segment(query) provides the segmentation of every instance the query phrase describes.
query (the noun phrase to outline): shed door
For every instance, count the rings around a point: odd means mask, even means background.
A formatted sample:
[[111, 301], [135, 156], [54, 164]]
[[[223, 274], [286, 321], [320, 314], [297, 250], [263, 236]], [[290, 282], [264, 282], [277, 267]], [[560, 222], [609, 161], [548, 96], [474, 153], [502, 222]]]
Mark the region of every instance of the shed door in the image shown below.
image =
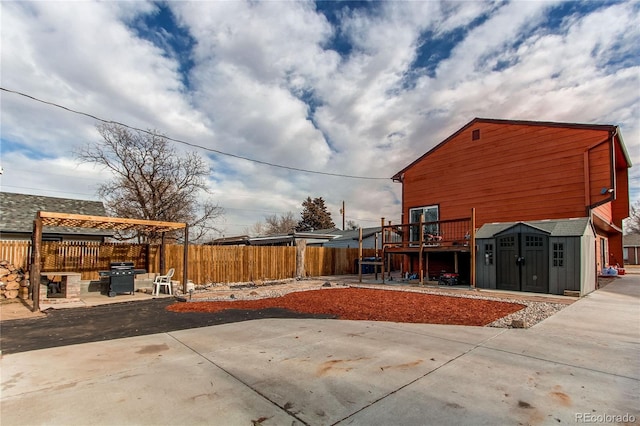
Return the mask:
[[496, 284], [497, 289], [520, 291], [520, 272], [517, 264], [517, 260], [519, 256], [519, 247], [518, 234], [504, 235], [497, 238], [496, 267], [497, 267]]
[[496, 285], [497, 289], [544, 293], [548, 293], [548, 237], [544, 235], [523, 233], [516, 233], [497, 237], [497, 268]]
[[522, 291], [544, 293], [548, 293], [548, 266], [549, 262], [548, 249], [548, 237], [542, 235], [530, 234], [521, 234], [521, 273]]

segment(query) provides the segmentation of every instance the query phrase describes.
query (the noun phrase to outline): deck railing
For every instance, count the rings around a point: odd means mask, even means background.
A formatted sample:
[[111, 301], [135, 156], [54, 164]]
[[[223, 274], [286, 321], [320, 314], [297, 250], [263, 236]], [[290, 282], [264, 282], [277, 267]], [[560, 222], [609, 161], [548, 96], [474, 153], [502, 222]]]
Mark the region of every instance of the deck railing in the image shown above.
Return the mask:
[[386, 225], [382, 227], [382, 240], [383, 248], [388, 251], [409, 249], [414, 248], [458, 248], [468, 247], [471, 241], [472, 223], [472, 218], [457, 219], [426, 222], [419, 222], [395, 225]]

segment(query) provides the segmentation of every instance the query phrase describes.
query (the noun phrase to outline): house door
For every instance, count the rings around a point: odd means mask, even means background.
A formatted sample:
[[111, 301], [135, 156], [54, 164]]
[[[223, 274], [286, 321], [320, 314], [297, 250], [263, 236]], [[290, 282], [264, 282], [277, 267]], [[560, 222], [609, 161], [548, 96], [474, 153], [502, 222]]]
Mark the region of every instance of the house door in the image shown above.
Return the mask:
[[501, 236], [497, 238], [497, 289], [533, 292], [548, 293], [548, 236], [530, 233], [518, 233]]

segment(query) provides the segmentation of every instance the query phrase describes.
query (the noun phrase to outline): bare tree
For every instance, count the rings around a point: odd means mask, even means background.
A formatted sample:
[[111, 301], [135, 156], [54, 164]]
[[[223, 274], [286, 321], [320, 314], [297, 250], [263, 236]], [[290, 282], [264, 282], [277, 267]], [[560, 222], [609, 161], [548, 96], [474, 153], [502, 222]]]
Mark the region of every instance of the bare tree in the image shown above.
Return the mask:
[[640, 200], [631, 206], [630, 211], [630, 216], [625, 220], [624, 224], [625, 228], [625, 232], [628, 234], [640, 234]]
[[245, 234], [252, 236], [260, 236], [265, 235], [266, 229], [266, 225], [262, 222], [258, 221], [253, 225], [249, 228], [245, 228]]
[[[180, 157], [163, 134], [153, 131], [146, 132], [131, 130], [121, 125], [108, 123], [98, 125], [97, 129], [103, 140], [93, 144], [88, 144], [74, 153], [80, 161], [96, 164], [111, 173], [112, 179], [99, 186], [98, 194], [104, 201], [107, 211], [114, 216], [140, 219], [189, 223], [191, 241], [197, 241], [210, 232], [215, 230], [214, 221], [223, 214], [222, 209], [209, 200], [202, 201], [203, 195], [209, 193], [206, 183], [209, 170], [203, 158], [193, 151]], [[135, 234], [120, 232], [116, 237], [122, 239], [136, 238], [145, 242], [157, 242], [161, 236], [150, 232], [139, 232]], [[171, 236], [176, 239], [180, 239], [180, 233]]]
[[266, 224], [266, 228], [265, 235], [289, 234], [296, 229], [297, 223], [292, 212], [288, 212], [280, 216], [274, 215], [269, 216], [265, 217]]

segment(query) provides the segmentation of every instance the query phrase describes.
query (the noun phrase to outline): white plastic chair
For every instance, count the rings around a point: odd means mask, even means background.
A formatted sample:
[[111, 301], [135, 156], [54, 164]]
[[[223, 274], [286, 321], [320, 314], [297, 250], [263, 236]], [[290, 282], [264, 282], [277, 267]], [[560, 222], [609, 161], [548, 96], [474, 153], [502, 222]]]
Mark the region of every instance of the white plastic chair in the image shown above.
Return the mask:
[[170, 268], [166, 275], [160, 275], [155, 277], [153, 284], [153, 296], [159, 296], [160, 290], [163, 286], [166, 286], [168, 294], [171, 295], [172, 293], [172, 284], [171, 279], [175, 272], [175, 268]]

